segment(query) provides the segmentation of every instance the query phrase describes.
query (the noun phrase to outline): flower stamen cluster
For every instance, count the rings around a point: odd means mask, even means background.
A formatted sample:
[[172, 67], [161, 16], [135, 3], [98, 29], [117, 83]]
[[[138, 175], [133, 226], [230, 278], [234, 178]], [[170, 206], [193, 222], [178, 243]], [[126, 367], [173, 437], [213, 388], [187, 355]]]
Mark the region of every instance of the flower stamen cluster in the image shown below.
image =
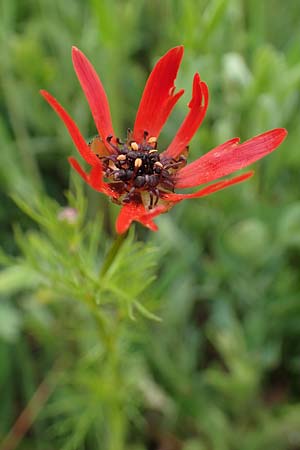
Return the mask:
[[[186, 158], [184, 154], [176, 158], [162, 156], [157, 147], [158, 141], [156, 137], [152, 136], [148, 138], [149, 133], [145, 130], [142, 142], [138, 143], [132, 139], [132, 131], [128, 130], [126, 143], [117, 138], [115, 144], [113, 141], [113, 136], [108, 136], [106, 140], [111, 147], [113, 153], [105, 156], [101, 156], [102, 144], [101, 138], [98, 134], [89, 144], [92, 149], [101, 161], [103, 169], [103, 175], [112, 190], [118, 193], [118, 197], [115, 201], [120, 204], [125, 204], [133, 201], [143, 203], [145, 207], [150, 210], [158, 204], [160, 198], [165, 194], [169, 192], [174, 192], [175, 184], [174, 176], [178, 170], [186, 165]], [[97, 144], [99, 144], [99, 154], [97, 148]]]

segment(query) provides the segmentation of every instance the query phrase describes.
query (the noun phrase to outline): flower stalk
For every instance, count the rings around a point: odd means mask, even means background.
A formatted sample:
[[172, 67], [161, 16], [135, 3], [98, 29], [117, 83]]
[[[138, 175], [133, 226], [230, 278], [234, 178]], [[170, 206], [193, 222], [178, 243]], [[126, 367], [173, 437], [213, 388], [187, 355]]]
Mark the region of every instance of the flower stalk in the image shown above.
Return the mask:
[[125, 233], [123, 234], [117, 235], [111, 246], [103, 263], [101, 267], [99, 275], [102, 277], [106, 274], [109, 269], [111, 265], [114, 261], [116, 257], [128, 234], [129, 233]]

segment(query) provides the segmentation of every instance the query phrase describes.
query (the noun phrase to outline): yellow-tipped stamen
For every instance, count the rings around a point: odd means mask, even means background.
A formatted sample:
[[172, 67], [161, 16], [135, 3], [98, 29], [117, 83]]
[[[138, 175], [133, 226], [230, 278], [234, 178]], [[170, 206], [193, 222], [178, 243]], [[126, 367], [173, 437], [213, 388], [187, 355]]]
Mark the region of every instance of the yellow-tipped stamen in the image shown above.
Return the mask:
[[140, 158], [136, 158], [134, 164], [134, 165], [136, 168], [140, 168], [142, 165], [142, 159]]
[[158, 167], [163, 168], [163, 164], [160, 162], [158, 161], [154, 163], [154, 166]]
[[122, 154], [120, 154], [117, 158], [118, 161], [125, 161], [126, 159], [126, 155]]
[[149, 154], [157, 153], [159, 151], [155, 149], [153, 149], [149, 151]]
[[149, 138], [148, 141], [149, 144], [156, 144], [157, 142], [157, 137], [152, 136], [152, 137]]
[[138, 151], [139, 147], [137, 143], [136, 142], [132, 142], [130, 145], [133, 150]]

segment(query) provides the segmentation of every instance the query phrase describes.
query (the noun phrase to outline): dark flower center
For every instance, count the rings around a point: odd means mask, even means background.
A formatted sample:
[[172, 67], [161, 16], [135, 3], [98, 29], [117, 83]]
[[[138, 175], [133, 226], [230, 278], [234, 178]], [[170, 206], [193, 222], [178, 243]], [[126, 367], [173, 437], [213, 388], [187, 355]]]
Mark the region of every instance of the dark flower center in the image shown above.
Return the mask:
[[182, 168], [186, 163], [186, 159], [183, 155], [177, 159], [161, 157], [157, 147], [157, 139], [153, 137], [148, 138], [148, 133], [144, 132], [144, 139], [140, 144], [131, 139], [131, 133], [129, 130], [126, 142], [117, 139], [116, 144], [112, 142], [112, 138], [110, 135], [107, 140], [114, 152], [108, 156], [99, 156], [103, 164], [104, 177], [108, 179], [111, 188], [117, 191], [120, 195], [119, 202], [123, 204], [131, 201], [142, 202], [150, 209], [156, 206], [163, 193], [170, 192], [174, 192], [174, 175], [178, 169]]

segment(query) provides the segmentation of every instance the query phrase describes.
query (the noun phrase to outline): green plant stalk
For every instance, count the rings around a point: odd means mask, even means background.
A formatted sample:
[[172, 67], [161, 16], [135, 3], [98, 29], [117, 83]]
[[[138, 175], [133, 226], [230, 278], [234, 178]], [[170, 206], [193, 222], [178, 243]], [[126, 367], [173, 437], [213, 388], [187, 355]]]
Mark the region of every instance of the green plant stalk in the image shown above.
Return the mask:
[[[122, 386], [121, 372], [117, 341], [118, 339], [118, 331], [119, 319], [117, 316], [113, 325], [108, 326], [97, 309], [97, 322], [100, 335], [106, 348], [107, 358], [107, 364], [111, 372], [111, 380], [114, 387], [115, 396], [112, 400], [111, 406], [108, 415], [109, 424], [108, 443], [108, 450], [124, 450], [125, 436], [126, 426], [122, 410], [122, 406], [119, 395], [120, 386]], [[116, 237], [111, 246], [104, 261], [100, 270], [99, 276], [104, 277], [113, 263], [128, 234], [127, 232]]]
[[104, 261], [100, 271], [100, 277], [103, 277], [109, 269], [114, 260], [117, 255], [119, 250], [124, 242], [128, 234], [128, 232], [122, 234], [117, 236], [112, 245]]
[[122, 403], [122, 396], [119, 395], [120, 389], [122, 392], [122, 380], [120, 360], [117, 345], [118, 334], [116, 328], [113, 331], [113, 347], [108, 356], [108, 363], [110, 366], [112, 378], [112, 382], [114, 386], [114, 397], [112, 398], [109, 413], [109, 421], [110, 425], [108, 450], [123, 450], [125, 445], [126, 426], [123, 406]]
[[120, 407], [119, 402], [115, 402], [111, 407], [110, 416], [110, 425], [111, 423], [109, 438], [109, 450], [123, 450], [125, 442], [125, 426], [123, 413], [121, 411]]

